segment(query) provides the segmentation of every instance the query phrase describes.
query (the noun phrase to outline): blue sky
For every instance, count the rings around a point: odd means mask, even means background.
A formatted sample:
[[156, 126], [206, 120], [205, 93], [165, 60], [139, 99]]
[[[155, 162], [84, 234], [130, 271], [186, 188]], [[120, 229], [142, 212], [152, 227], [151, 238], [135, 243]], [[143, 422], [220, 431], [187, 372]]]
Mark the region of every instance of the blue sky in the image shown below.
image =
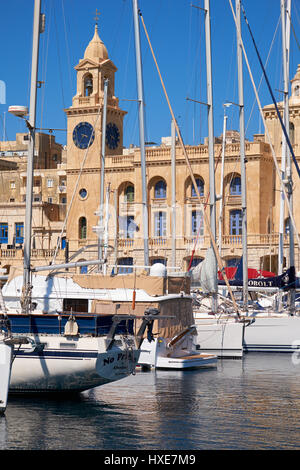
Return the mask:
[[[131, 0], [42, 0], [42, 10], [46, 15], [46, 31], [41, 35], [40, 52], [39, 80], [46, 82], [38, 91], [38, 112], [37, 127], [66, 129], [66, 118], [63, 109], [70, 106], [75, 93], [76, 75], [74, 68], [83, 57], [85, 49], [93, 35], [96, 8], [101, 12], [99, 22], [99, 35], [107, 47], [110, 58], [118, 68], [115, 84], [115, 93], [120, 100], [120, 106], [128, 112], [124, 124], [124, 145], [139, 144], [137, 104], [134, 100], [137, 96], [136, 85], [134, 37]], [[207, 124], [206, 107], [187, 100], [185, 98], [206, 102], [206, 77], [204, 27], [204, 13], [190, 5], [203, 6], [203, 0], [138, 0], [144, 18], [174, 112], [186, 144], [202, 143], [207, 134]], [[7, 112], [8, 106], [15, 104], [29, 105], [29, 92], [34, 0], [14, 0], [10, 2], [1, 2], [1, 65], [0, 79], [6, 83], [6, 104], [0, 104], [0, 138], [3, 139], [5, 115], [6, 140], [15, 140], [15, 132], [25, 132], [24, 123]], [[235, 27], [228, 0], [211, 0], [211, 27], [213, 82], [214, 124], [216, 137], [222, 133], [223, 119], [223, 103], [227, 101], [238, 102]], [[243, 4], [263, 61], [269, 56], [267, 72], [277, 100], [283, 99], [279, 91], [282, 87], [280, 0], [244, 0]], [[170, 135], [170, 115], [149, 48], [141, 25], [141, 34], [146, 112], [146, 140], [160, 143], [163, 136]], [[244, 68], [245, 119], [246, 137], [251, 140], [254, 133], [263, 132], [253, 91], [246, 68]], [[261, 77], [261, 70], [244, 21], [242, 20], [243, 39], [257, 87]], [[291, 33], [290, 79], [294, 76], [299, 61], [299, 50], [293, 33]], [[300, 0], [292, 0], [292, 21], [296, 36], [300, 43]], [[238, 107], [232, 106], [228, 112], [228, 128], [238, 129]], [[259, 93], [263, 106], [272, 102], [264, 82]], [[55, 132], [57, 142], [66, 143], [66, 131]]]

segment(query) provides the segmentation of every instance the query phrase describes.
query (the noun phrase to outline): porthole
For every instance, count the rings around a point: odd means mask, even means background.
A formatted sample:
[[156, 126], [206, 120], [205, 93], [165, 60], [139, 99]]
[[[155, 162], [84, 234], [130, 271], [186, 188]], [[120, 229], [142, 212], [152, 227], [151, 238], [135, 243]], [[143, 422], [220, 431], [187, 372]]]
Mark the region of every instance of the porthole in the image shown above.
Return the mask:
[[79, 195], [81, 199], [85, 199], [87, 196], [87, 190], [84, 188], [82, 188], [81, 190], [80, 188]]

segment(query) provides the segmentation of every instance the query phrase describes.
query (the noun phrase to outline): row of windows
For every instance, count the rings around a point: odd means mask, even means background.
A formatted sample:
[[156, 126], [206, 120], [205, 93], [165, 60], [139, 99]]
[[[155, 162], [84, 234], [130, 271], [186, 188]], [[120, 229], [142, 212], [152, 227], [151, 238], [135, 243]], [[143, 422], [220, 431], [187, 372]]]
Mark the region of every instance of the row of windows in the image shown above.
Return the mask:
[[[167, 186], [165, 181], [161, 179], [155, 184], [154, 189], [154, 199], [161, 199], [166, 198], [167, 194]], [[230, 195], [238, 196], [241, 195], [241, 179], [238, 175], [231, 179], [230, 188]], [[128, 185], [125, 190], [125, 196], [127, 202], [134, 202], [134, 185]], [[195, 179], [200, 196], [204, 196], [204, 182], [200, 177]], [[197, 194], [193, 184], [191, 190], [191, 197], [196, 197]]]
[[[14, 240], [15, 243], [22, 244], [24, 240], [24, 224], [22, 223], [15, 223]], [[0, 243], [8, 243], [8, 236], [9, 232], [8, 227], [8, 223], [0, 223]]]
[[[119, 216], [119, 228], [125, 238], [134, 238], [134, 233], [139, 230], [137, 225], [134, 220], [134, 216], [131, 215], [127, 216]], [[154, 237], [167, 237], [167, 213], [164, 211], [159, 211], [154, 213]], [[238, 209], [230, 211], [229, 218], [230, 225], [229, 230], [230, 235], [242, 235], [242, 211]], [[202, 211], [195, 210], [191, 212], [191, 235], [198, 235], [202, 236], [204, 233], [204, 220]], [[81, 217], [79, 220], [79, 239], [85, 239], [87, 236], [87, 221], [85, 217]], [[285, 222], [285, 233], [287, 234], [289, 230], [289, 224], [288, 219]]]

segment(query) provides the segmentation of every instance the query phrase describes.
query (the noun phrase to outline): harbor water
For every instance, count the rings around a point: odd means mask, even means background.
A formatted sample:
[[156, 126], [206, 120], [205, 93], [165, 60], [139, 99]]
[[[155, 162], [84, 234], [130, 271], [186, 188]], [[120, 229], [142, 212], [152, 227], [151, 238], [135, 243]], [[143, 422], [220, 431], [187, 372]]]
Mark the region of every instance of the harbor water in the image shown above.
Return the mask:
[[70, 396], [62, 398], [10, 396], [5, 415], [0, 418], [0, 450], [7, 450], [174, 450], [300, 450], [300, 361], [297, 356], [286, 354], [261, 354], [249, 353], [241, 360], [220, 360], [216, 369], [201, 371], [161, 371], [139, 372], [123, 380], [94, 389], [76, 396]]

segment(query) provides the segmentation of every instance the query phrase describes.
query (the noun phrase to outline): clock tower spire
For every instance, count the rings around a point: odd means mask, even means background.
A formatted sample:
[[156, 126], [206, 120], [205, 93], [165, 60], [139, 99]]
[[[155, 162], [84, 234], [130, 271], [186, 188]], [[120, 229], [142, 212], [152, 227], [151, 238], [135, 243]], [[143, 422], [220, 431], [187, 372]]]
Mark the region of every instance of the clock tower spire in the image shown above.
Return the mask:
[[64, 110], [67, 116], [67, 202], [73, 201], [68, 218], [66, 231], [70, 252], [74, 252], [83, 244], [95, 241], [96, 236], [91, 227], [98, 225], [98, 217], [94, 212], [98, 210], [100, 198], [100, 178], [102, 146], [102, 129], [104, 102], [104, 82], [108, 80], [106, 122], [105, 155], [121, 155], [123, 147], [123, 120], [126, 113], [119, 106], [119, 101], [115, 94], [115, 74], [117, 68], [109, 57], [107, 49], [98, 33], [98, 21], [99, 13], [96, 9], [94, 33], [84, 52], [84, 56], [75, 67], [77, 75], [77, 90], [70, 107]]

